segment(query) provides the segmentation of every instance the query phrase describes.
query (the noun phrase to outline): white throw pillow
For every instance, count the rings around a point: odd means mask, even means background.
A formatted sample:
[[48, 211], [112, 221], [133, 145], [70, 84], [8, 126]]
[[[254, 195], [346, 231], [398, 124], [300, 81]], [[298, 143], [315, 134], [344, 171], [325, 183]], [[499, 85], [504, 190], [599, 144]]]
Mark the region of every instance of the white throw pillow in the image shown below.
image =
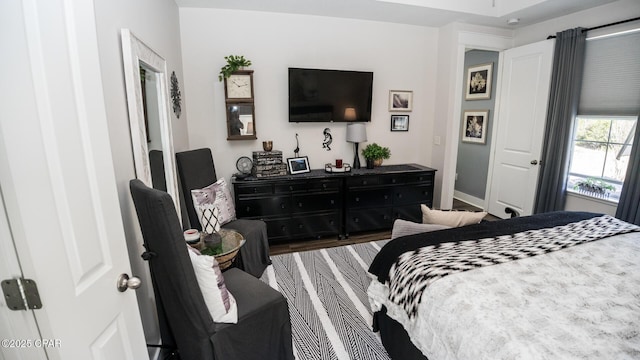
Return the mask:
[[423, 216], [423, 224], [437, 224], [446, 225], [452, 227], [456, 227], [479, 223], [488, 213], [484, 211], [480, 212], [460, 211], [444, 211], [431, 209], [423, 204], [421, 208]]
[[427, 224], [417, 223], [400, 219], [395, 219], [392, 230], [391, 239], [394, 239], [403, 236], [411, 235], [415, 234], [428, 232], [450, 228], [450, 226], [443, 225], [437, 224]]
[[214, 322], [221, 323], [237, 323], [237, 305], [234, 297], [227, 289], [222, 274], [214, 257], [206, 255], [200, 255], [197, 250], [187, 246], [189, 250], [188, 252], [192, 263], [198, 284], [200, 288], [206, 305]]
[[[218, 220], [220, 225], [223, 225], [231, 221], [236, 220], [236, 215], [234, 201], [229, 188], [224, 178], [220, 178], [218, 181], [204, 188], [191, 190], [191, 194], [194, 206], [199, 220], [202, 221], [202, 214], [203, 206], [212, 204], [218, 208]], [[200, 223], [204, 230], [205, 224]]]

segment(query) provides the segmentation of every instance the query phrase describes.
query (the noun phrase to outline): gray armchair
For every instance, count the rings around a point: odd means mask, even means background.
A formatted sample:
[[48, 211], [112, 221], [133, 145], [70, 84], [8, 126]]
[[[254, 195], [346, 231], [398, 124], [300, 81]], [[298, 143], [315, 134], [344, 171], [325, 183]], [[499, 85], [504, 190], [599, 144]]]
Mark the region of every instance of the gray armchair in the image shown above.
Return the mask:
[[241, 359], [245, 360], [278, 359], [286, 360], [293, 359], [291, 328], [287, 302], [283, 295], [259, 280], [236, 268], [223, 272], [226, 287], [236, 299], [238, 314], [238, 324], [215, 323], [211, 317], [196, 278], [173, 202], [169, 194], [146, 186], [139, 180], [131, 180], [130, 188], [143, 236], [146, 250], [142, 257], [148, 261], [154, 290], [163, 345], [176, 346], [181, 359], [188, 360]]
[[[188, 151], [180, 152], [176, 154], [177, 169], [185, 202], [186, 210], [192, 228], [202, 229], [201, 228], [191, 195], [191, 190], [203, 188], [217, 181], [217, 178], [211, 151], [207, 148]], [[235, 261], [234, 265], [252, 275], [260, 277], [270, 262], [266, 223], [260, 220], [238, 219], [222, 226], [239, 232], [245, 237], [246, 241]]]

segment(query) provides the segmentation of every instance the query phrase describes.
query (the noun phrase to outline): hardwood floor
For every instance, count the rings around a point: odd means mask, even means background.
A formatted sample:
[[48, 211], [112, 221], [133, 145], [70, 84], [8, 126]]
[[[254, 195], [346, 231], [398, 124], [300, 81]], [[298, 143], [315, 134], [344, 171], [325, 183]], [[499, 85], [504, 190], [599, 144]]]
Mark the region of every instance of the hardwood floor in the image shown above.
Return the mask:
[[[353, 244], [380, 240], [389, 239], [391, 236], [391, 230], [365, 233], [348, 236], [350, 237], [346, 239], [339, 239], [336, 237], [330, 237], [319, 239], [309, 239], [286, 243], [270, 245], [270, 251], [271, 255], [275, 255], [287, 253], [313, 250]], [[454, 199], [453, 210], [478, 211], [482, 210], [464, 202]], [[499, 219], [491, 215], [487, 215], [486, 220], [491, 221]]]

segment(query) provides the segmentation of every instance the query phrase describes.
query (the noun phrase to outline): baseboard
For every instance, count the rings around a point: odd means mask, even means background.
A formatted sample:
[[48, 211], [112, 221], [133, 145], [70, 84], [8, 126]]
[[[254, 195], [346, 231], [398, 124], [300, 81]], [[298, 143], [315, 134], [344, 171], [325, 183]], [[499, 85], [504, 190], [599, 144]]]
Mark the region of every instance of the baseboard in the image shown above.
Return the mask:
[[485, 205], [484, 207], [485, 200], [473, 196], [465, 193], [463, 193], [457, 190], [454, 190], [454, 198], [484, 210]]

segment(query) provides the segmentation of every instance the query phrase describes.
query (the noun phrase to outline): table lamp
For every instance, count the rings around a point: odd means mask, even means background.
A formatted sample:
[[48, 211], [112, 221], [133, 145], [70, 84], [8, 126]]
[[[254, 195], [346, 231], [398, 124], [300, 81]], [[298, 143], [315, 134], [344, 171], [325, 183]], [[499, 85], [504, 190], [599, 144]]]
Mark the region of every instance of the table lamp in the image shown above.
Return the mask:
[[344, 113], [344, 120], [349, 121], [353, 121], [357, 120], [356, 112], [355, 108], [351, 107], [346, 107]]
[[367, 141], [365, 123], [351, 123], [347, 125], [347, 133], [346, 138], [347, 142], [353, 142], [355, 145], [355, 156], [353, 164], [353, 169], [357, 169], [361, 168], [359, 159], [358, 146], [360, 142]]

